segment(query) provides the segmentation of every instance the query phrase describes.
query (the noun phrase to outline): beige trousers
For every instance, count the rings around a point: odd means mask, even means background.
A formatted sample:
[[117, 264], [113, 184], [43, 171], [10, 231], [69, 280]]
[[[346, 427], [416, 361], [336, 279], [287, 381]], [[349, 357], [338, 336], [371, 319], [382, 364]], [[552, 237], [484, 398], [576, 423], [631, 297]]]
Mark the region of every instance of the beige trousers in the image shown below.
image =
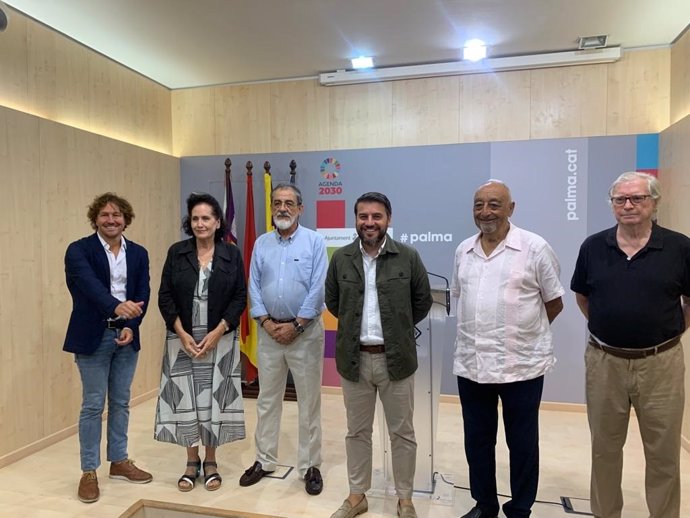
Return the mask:
[[263, 329], [259, 328], [257, 358], [260, 390], [256, 405], [257, 413], [257, 426], [255, 432], [255, 440], [258, 460], [265, 471], [274, 471], [278, 462], [278, 448], [283, 399], [287, 380], [288, 368], [292, 373], [298, 402], [298, 448], [297, 471], [302, 478], [310, 466], [320, 468], [322, 460], [321, 453], [322, 432], [321, 427], [321, 383], [323, 366], [324, 334], [321, 319], [317, 318], [292, 344], [286, 346], [275, 342]]
[[372, 468], [372, 434], [377, 392], [382, 403], [391, 443], [391, 460], [396, 492], [399, 499], [408, 499], [412, 497], [416, 460], [416, 444], [413, 423], [414, 391], [414, 374], [400, 381], [390, 381], [388, 374], [386, 357], [385, 353], [373, 354], [361, 351], [359, 382], [353, 382], [341, 378], [347, 421], [347, 434], [345, 439], [350, 492], [354, 494], [363, 494], [371, 488]]
[[592, 443], [591, 497], [592, 512], [598, 518], [621, 518], [623, 505], [621, 485], [623, 462], [623, 448], [626, 439], [631, 405], [635, 409], [643, 445], [646, 463], [645, 480], [646, 499], [651, 518], [680, 518], [680, 443], [684, 398], [684, 362], [682, 343], [667, 351], [647, 358], [630, 360], [613, 356], [589, 345], [585, 352], [587, 409]]

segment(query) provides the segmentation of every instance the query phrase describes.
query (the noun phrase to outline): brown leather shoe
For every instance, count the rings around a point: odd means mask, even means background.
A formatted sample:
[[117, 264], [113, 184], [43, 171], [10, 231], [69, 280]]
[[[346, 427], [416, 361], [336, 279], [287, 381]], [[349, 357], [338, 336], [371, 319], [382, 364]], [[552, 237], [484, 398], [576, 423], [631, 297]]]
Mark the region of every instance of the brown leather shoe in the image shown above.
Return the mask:
[[96, 472], [94, 471], [84, 471], [80, 480], [78, 490], [78, 496], [79, 500], [85, 503], [92, 503], [97, 501], [100, 496]]
[[143, 484], [151, 482], [153, 478], [151, 474], [136, 467], [133, 460], [129, 459], [117, 462], [112, 462], [110, 466], [109, 478], [125, 480], [132, 483]]

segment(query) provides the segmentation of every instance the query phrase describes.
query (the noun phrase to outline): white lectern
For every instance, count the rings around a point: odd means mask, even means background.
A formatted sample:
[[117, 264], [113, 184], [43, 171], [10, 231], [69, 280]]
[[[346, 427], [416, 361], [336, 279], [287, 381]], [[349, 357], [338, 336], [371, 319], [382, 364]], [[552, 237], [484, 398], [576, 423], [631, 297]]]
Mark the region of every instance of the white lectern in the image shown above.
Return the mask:
[[[416, 326], [419, 331], [417, 343], [418, 369], [415, 374], [414, 426], [417, 445], [417, 459], [414, 483], [414, 492], [433, 494], [435, 481], [434, 459], [443, 356], [441, 349], [449, 343], [446, 334], [445, 323], [449, 310], [448, 288], [431, 288], [434, 302], [427, 317]], [[389, 437], [382, 406], [378, 398], [376, 412], [378, 417], [379, 433], [383, 455], [382, 470], [375, 469], [373, 480], [372, 493], [382, 492], [394, 495], [394, 490]]]

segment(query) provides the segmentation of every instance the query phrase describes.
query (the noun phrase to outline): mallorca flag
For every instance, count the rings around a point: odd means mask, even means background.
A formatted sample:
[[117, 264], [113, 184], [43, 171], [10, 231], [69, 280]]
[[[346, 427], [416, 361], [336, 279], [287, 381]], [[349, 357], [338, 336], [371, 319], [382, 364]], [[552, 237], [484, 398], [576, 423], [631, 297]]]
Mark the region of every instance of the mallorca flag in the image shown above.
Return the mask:
[[225, 181], [224, 213], [227, 226], [225, 232], [224, 241], [228, 243], [237, 244], [237, 237], [234, 201], [231, 182], [231, 163], [229, 159], [226, 160]]
[[[250, 383], [257, 377], [257, 336], [258, 332], [257, 328], [256, 321], [249, 316], [249, 303], [242, 315], [240, 326], [241, 352], [244, 353], [249, 361], [245, 368], [245, 382]], [[245, 228], [243, 256], [245, 277], [248, 281], [249, 277], [251, 260], [254, 244], [256, 240], [256, 232], [254, 212], [254, 204], [252, 174], [250, 169], [247, 173], [246, 205]]]

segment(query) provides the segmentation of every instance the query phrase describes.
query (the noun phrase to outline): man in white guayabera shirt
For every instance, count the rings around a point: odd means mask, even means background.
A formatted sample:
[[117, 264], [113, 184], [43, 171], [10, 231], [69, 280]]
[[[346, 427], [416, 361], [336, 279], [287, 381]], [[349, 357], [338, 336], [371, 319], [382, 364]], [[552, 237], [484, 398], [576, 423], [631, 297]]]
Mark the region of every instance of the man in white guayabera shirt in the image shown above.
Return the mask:
[[552, 249], [542, 237], [514, 226], [509, 219], [515, 208], [509, 188], [501, 181], [491, 180], [475, 191], [473, 207], [474, 219], [480, 232], [462, 242], [455, 252], [451, 293], [457, 302], [457, 337], [453, 371], [457, 378], [463, 417], [466, 455], [469, 467], [471, 494], [477, 505], [461, 518], [497, 518], [499, 511], [496, 483], [495, 447], [498, 424], [498, 401], [500, 397], [506, 438], [510, 453], [510, 482], [512, 498], [502, 506], [507, 518], [528, 517], [536, 497], [539, 469], [538, 414], [545, 372], [555, 363], [550, 324], [561, 311], [564, 290], [559, 280], [560, 266]]

